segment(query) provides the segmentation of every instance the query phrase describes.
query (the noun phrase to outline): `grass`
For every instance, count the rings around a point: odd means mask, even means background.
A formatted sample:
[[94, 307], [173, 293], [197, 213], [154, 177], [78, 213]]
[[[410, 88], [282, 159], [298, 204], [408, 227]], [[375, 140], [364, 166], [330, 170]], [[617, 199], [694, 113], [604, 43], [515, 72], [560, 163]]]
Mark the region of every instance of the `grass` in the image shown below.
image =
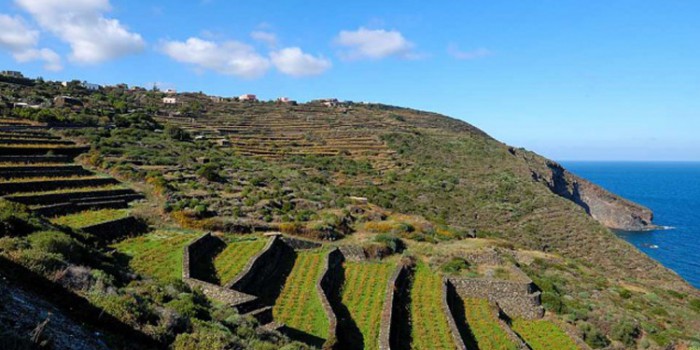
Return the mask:
[[128, 239], [112, 245], [119, 252], [130, 258], [128, 264], [134, 271], [142, 275], [150, 277], [163, 282], [180, 279], [182, 276], [182, 266], [183, 250], [186, 245], [198, 236], [191, 232], [159, 230], [142, 236]]
[[130, 212], [128, 209], [104, 209], [100, 210], [91, 210], [53, 218], [49, 220], [55, 224], [72, 227], [73, 228], [81, 228], [90, 226], [104, 222], [123, 218], [129, 216]]
[[222, 285], [230, 281], [238, 275], [252, 257], [260, 251], [266, 245], [266, 240], [257, 238], [253, 238], [252, 240], [242, 240], [230, 242], [224, 250], [215, 258], [214, 263], [218, 279]]
[[319, 278], [323, 270], [325, 251], [321, 250], [299, 252], [293, 268], [280, 295], [275, 304], [273, 311], [274, 319], [278, 322], [284, 323], [288, 326], [302, 331], [320, 338], [326, 339], [328, 335], [329, 323], [321, 303], [316, 287], [316, 282]]
[[451, 335], [446, 315], [442, 306], [442, 281], [439, 275], [433, 273], [427, 265], [419, 263], [416, 268], [414, 280], [411, 292], [411, 304], [410, 308], [412, 320], [412, 341], [411, 348], [418, 349], [455, 349], [455, 345]]
[[574, 342], [564, 331], [551, 321], [543, 320], [528, 320], [514, 319], [512, 326], [513, 330], [519, 334], [528, 344], [534, 350], [546, 350], [550, 349], [567, 350], [579, 350]]
[[516, 345], [510, 340], [493, 313], [488, 300], [475, 298], [465, 298], [464, 302], [465, 318], [477, 342], [479, 349], [490, 350], [517, 350]]
[[383, 303], [385, 297], [387, 282], [394, 268], [393, 264], [387, 263], [370, 263], [348, 262], [345, 265], [345, 282], [342, 293], [342, 302], [347, 308], [352, 318], [358, 326], [363, 337], [365, 349], [377, 349]]

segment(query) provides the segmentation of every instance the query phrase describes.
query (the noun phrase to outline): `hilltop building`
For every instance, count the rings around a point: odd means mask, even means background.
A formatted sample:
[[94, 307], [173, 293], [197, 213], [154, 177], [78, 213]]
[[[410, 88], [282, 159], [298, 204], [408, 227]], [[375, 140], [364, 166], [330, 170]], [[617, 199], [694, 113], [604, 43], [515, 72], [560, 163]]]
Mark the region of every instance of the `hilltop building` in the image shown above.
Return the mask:
[[21, 72], [17, 71], [13, 71], [5, 70], [1, 72], [0, 71], [0, 75], [15, 78], [24, 78], [24, 76]]
[[287, 97], [281, 97], [277, 99], [277, 102], [280, 103], [292, 105], [296, 105], [298, 103], [294, 100], [292, 100]]
[[238, 97], [240, 98], [237, 98], [241, 101], [257, 101], [257, 96], [253, 94], [244, 94]]
[[162, 99], [162, 103], [172, 105], [177, 104], [177, 98], [175, 97], [163, 97]]
[[177, 91], [174, 89], [167, 89], [166, 91], [165, 89], [165, 94], [172, 95], [177, 94]]
[[100, 85], [96, 84], [89, 83], [86, 81], [82, 81], [84, 82], [81, 82], [80, 86], [88, 90], [92, 91], [96, 91], [100, 89], [101, 87]]

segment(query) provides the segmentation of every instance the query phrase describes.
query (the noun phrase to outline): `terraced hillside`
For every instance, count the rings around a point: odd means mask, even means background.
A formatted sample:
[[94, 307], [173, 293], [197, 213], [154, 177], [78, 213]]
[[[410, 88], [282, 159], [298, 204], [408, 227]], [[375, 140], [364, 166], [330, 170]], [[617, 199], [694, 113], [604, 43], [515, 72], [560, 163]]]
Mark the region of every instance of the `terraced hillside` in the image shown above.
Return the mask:
[[253, 256], [260, 252], [266, 244], [266, 240], [254, 236], [248, 237], [237, 237], [227, 242], [226, 248], [214, 258], [214, 267], [216, 271], [217, 278], [222, 285], [228, 284], [233, 278], [239, 275], [243, 269]]
[[440, 276], [436, 275], [424, 263], [419, 263], [416, 268], [414, 279], [411, 291], [411, 312], [412, 330], [411, 334], [412, 342], [411, 347], [415, 349], [429, 348], [434, 349], [455, 349], [455, 346], [448, 323], [447, 316], [442, 306], [442, 290], [441, 286], [442, 282]]

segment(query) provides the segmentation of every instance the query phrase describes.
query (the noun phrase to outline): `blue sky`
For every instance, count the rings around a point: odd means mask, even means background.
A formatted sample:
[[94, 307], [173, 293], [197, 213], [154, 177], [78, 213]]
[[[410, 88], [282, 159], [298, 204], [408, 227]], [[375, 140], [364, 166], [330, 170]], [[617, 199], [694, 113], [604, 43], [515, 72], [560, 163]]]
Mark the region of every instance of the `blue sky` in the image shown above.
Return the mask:
[[192, 1], [43, 0], [0, 0], [0, 67], [51, 80], [83, 79], [100, 84], [126, 83], [148, 87], [157, 81], [162, 87], [227, 96], [251, 92], [267, 99], [286, 96], [302, 101], [324, 97], [387, 103], [438, 112], [468, 121], [508, 144], [524, 147], [557, 160], [700, 160], [700, 26], [698, 1], [414, 1], [282, 1], [252, 2], [214, 0]]

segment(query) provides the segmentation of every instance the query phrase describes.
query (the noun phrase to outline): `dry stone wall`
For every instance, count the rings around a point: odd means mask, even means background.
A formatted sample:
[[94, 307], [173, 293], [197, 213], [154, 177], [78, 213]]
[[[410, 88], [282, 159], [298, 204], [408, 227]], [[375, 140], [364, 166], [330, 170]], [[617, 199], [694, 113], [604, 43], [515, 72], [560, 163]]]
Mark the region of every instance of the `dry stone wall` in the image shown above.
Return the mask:
[[328, 337], [324, 345], [324, 349], [334, 349], [338, 347], [337, 337], [338, 329], [338, 322], [336, 314], [330, 302], [336, 293], [339, 293], [341, 287], [339, 279], [341, 266], [343, 259], [343, 253], [337, 248], [329, 252], [324, 262], [324, 271], [316, 284], [316, 288], [321, 300], [322, 307], [329, 321], [329, 326]]
[[537, 319], [542, 318], [544, 314], [544, 310], [541, 305], [541, 292], [538, 291], [536, 285], [530, 280], [525, 278], [521, 281], [513, 281], [497, 280], [482, 278], [470, 278], [450, 277], [449, 280], [457, 292], [462, 297], [481, 298], [496, 302], [503, 310], [508, 315], [512, 317], [520, 317], [526, 319]]
[[447, 317], [448, 323], [452, 337], [458, 350], [478, 350], [475, 346], [468, 348], [459, 331], [454, 315], [454, 307], [455, 303], [459, 302], [455, 291], [449, 280], [445, 279], [442, 284], [442, 302], [443, 310]]
[[96, 240], [109, 242], [118, 239], [143, 233], [148, 229], [148, 225], [143, 221], [131, 216], [110, 221], [101, 223], [83, 228], [81, 230], [94, 236]]
[[382, 312], [379, 339], [379, 349], [384, 350], [397, 349], [401, 347], [398, 345], [408, 339], [400, 339], [406, 336], [405, 332], [410, 332], [410, 329], [402, 329], [409, 316], [408, 304], [405, 299], [407, 298], [406, 294], [409, 293], [409, 287], [412, 270], [412, 266], [403, 262], [394, 272], [388, 282]]

